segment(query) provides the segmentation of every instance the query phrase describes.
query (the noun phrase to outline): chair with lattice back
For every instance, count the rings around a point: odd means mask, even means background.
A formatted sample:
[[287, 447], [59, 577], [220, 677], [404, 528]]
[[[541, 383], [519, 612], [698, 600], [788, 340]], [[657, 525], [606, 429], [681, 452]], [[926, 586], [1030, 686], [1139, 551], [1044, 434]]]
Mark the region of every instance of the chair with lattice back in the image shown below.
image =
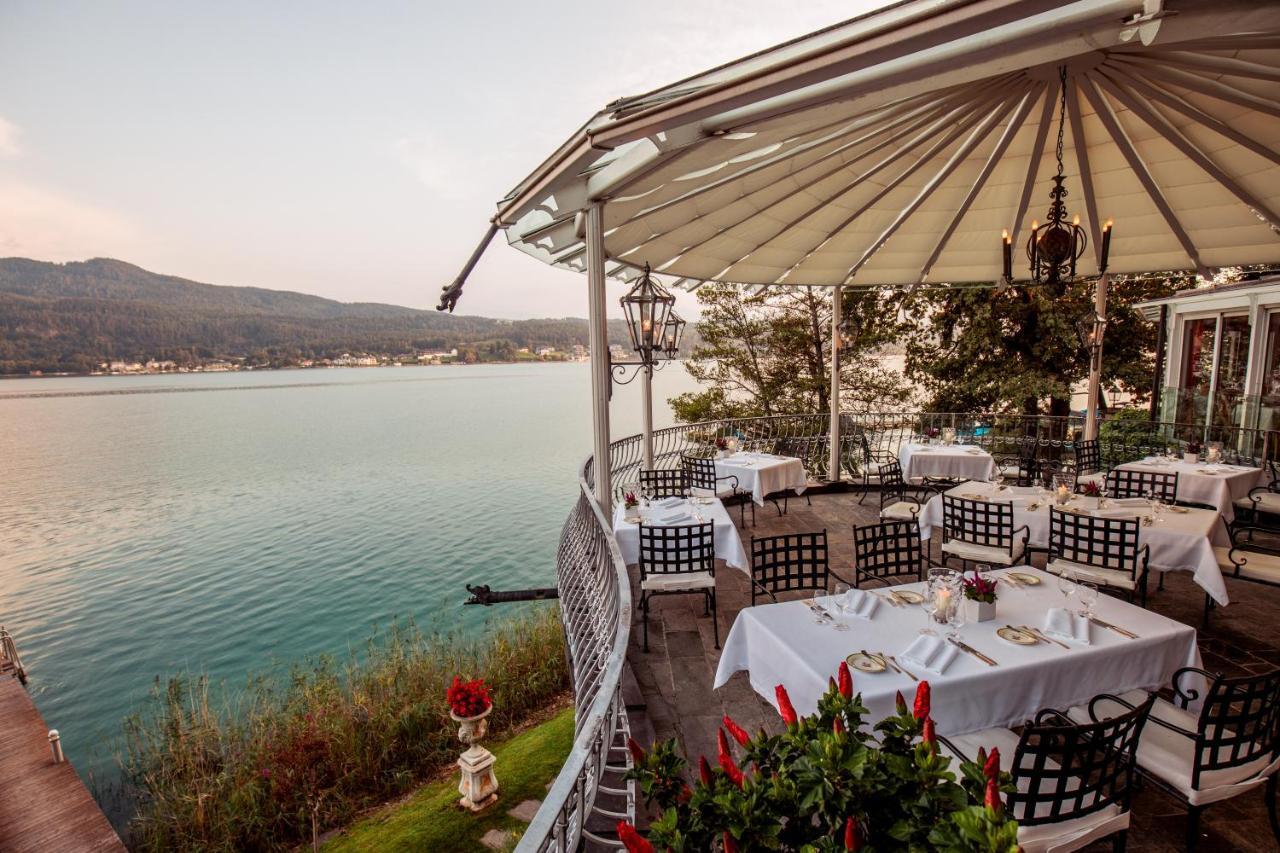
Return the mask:
[[684, 471], [675, 469], [644, 469], [639, 472], [639, 480], [642, 492], [647, 492], [650, 498], [657, 499], [672, 497], [687, 497], [689, 493], [689, 484]]
[[648, 651], [648, 617], [651, 598], [660, 595], [683, 594], [703, 594], [707, 610], [712, 619], [716, 648], [719, 648], [715, 579], [714, 526], [711, 522], [685, 525], [661, 526], [641, 524], [639, 528], [639, 552], [638, 563], [640, 574], [641, 606], [644, 626], [644, 651]]
[[880, 465], [880, 516], [881, 520], [913, 521], [918, 518], [927, 502], [938, 491], [930, 486], [909, 484], [904, 477], [898, 459], [889, 459]]
[[1106, 479], [1107, 494], [1113, 498], [1144, 498], [1153, 495], [1163, 503], [1172, 504], [1177, 502], [1178, 472], [1135, 470], [1124, 468], [1116, 468], [1108, 473]]
[[943, 541], [941, 548], [944, 565], [950, 556], [964, 561], [1012, 566], [1025, 559], [1030, 532], [1026, 523], [1015, 529], [1012, 504], [1007, 501], [993, 501], [966, 498], [950, 494], [943, 494]]
[[1099, 516], [1052, 507], [1050, 511], [1050, 527], [1046, 570], [1054, 574], [1074, 574], [1078, 579], [1125, 591], [1131, 601], [1136, 598], [1146, 605], [1150, 547], [1140, 543], [1140, 521], [1135, 517], [1123, 518]]
[[1104, 484], [1106, 476], [1102, 469], [1100, 441], [1096, 439], [1081, 440], [1074, 442], [1074, 459], [1075, 489], [1078, 493], [1081, 484], [1085, 482], [1096, 482], [1100, 485]]
[[832, 576], [841, 581], [845, 580], [830, 570], [826, 529], [820, 532], [789, 534], [767, 537], [751, 537], [752, 565], [752, 606], [760, 595], [765, 595], [777, 602], [777, 593], [807, 590], [828, 590]]
[[1112, 835], [1114, 849], [1123, 851], [1129, 826], [1131, 797], [1135, 787], [1137, 758], [1156, 695], [1144, 693], [1143, 698], [1122, 714], [1103, 720], [1076, 721], [1070, 714], [1051, 709], [1041, 710], [1019, 735], [1003, 728], [940, 739], [943, 751], [972, 762], [979, 748], [998, 748], [1016, 789], [1005, 796], [1008, 815], [1018, 822], [1018, 844], [1025, 851], [1071, 851], [1084, 848], [1096, 840]]
[[864, 582], [875, 582], [887, 585], [892, 581], [923, 581], [926, 560], [917, 523], [909, 521], [888, 521], [879, 523], [853, 527], [855, 584], [860, 585]]
[[742, 523], [745, 527], [745, 506], [751, 502], [754, 525], [755, 521], [754, 505], [750, 491], [741, 490], [737, 475], [718, 475], [713, 458], [682, 454], [681, 459], [682, 468], [690, 494], [699, 494], [723, 498], [730, 497], [739, 500]]
[[[1137, 752], [1137, 765], [1144, 776], [1188, 808], [1186, 848], [1193, 851], [1199, 839], [1199, 820], [1204, 807], [1264, 786], [1272, 833], [1280, 842], [1280, 827], [1276, 802], [1280, 764], [1280, 670], [1229, 678], [1193, 666], [1179, 669], [1172, 677], [1173, 702], [1157, 698]], [[1070, 711], [1071, 718], [1083, 721], [1101, 720], [1124, 714], [1134, 708], [1146, 692], [1138, 690], [1116, 696], [1103, 696]], [[1189, 706], [1203, 697], [1203, 703], [1198, 712], [1189, 711]]]

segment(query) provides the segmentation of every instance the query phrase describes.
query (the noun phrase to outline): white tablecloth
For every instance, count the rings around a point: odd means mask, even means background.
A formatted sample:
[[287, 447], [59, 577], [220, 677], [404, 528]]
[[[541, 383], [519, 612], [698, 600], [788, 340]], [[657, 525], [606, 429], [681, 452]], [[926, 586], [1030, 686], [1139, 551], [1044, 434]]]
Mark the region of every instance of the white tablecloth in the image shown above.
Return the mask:
[[[1108, 596], [1100, 596], [1095, 609], [1096, 617], [1139, 634], [1136, 640], [1090, 625], [1090, 646], [1074, 646], [1067, 651], [1055, 644], [1017, 646], [997, 637], [995, 631], [1006, 624], [1041, 626], [1048, 608], [1064, 604], [1053, 576], [1028, 567], [1019, 568], [1043, 578], [1039, 586], [1015, 589], [1001, 583], [996, 620], [963, 626], [960, 639], [999, 662], [992, 668], [962, 651], [942, 676], [907, 665], [919, 677], [931, 682], [933, 717], [940, 734], [961, 734], [993, 727], [1019, 725], [1047, 706], [1062, 710], [1087, 701], [1099, 693], [1156, 688], [1167, 685], [1176, 669], [1201, 665], [1194, 628]], [[775, 704], [775, 685], [784, 684], [799, 714], [812, 714], [844, 656], [862, 649], [901, 656], [928, 620], [921, 607], [895, 608], [881, 603], [870, 621], [852, 619], [850, 631], [838, 632], [830, 625], [818, 625], [802, 600], [747, 608], [740, 612], [725, 641], [714, 685], [720, 688], [736, 671], [748, 670], [753, 690]], [[874, 723], [894, 712], [895, 691], [910, 697], [916, 683], [891, 669], [879, 674], [854, 673], [854, 687], [870, 711], [868, 722]], [[897, 588], [920, 589], [921, 583]]]
[[916, 443], [904, 443], [899, 450], [899, 460], [904, 478], [908, 481], [928, 476], [955, 479], [990, 481], [995, 479], [998, 469], [991, 455], [981, 448], [971, 445], [924, 445]]
[[1118, 468], [1139, 471], [1174, 472], [1178, 474], [1177, 499], [1214, 506], [1229, 521], [1234, 520], [1233, 501], [1247, 495], [1252, 488], [1257, 485], [1261, 469], [1253, 467], [1228, 465], [1191, 464], [1180, 461], [1172, 462], [1159, 458], [1149, 457], [1143, 460], [1122, 464]]
[[[663, 509], [641, 510], [642, 517], [650, 518], [684, 509], [696, 514], [694, 520], [678, 521], [676, 525], [687, 525], [709, 521], [713, 523], [715, 558], [723, 560], [730, 566], [749, 572], [749, 560], [737, 529], [720, 499], [711, 499], [711, 503], [701, 504], [685, 500], [670, 508]], [[625, 507], [619, 501], [614, 514], [614, 532], [625, 562], [630, 566], [639, 562], [639, 524], [625, 521]], [[705, 521], [699, 522], [698, 515]]]
[[750, 491], [756, 504], [763, 506], [766, 496], [787, 490], [793, 490], [800, 495], [807, 488], [807, 476], [802, 462], [798, 458], [746, 452], [740, 452], [723, 459], [715, 459], [716, 477], [736, 476], [740, 490]]
[[[1211, 510], [1188, 508], [1184, 514], [1165, 510], [1154, 524], [1140, 527], [1139, 545], [1150, 545], [1150, 568], [1155, 571], [1190, 571], [1197, 583], [1221, 605], [1229, 603], [1224, 581], [1213, 550], [1213, 544], [1227, 545], [1228, 538], [1220, 516]], [[1032, 546], [1047, 547], [1049, 537], [1049, 513], [1053, 499], [1044, 497], [1040, 490], [1009, 487], [1001, 490], [992, 483], [967, 483], [953, 488], [946, 493], [962, 497], [978, 496], [1013, 503], [1014, 528], [1026, 524], [1029, 530], [1029, 542]], [[927, 541], [935, 528], [943, 525], [942, 495], [935, 495], [926, 505], [920, 517], [921, 537]], [[1135, 517], [1151, 516], [1153, 511], [1147, 506], [1128, 508]], [[1083, 499], [1075, 498], [1068, 508], [1081, 508]], [[1040, 504], [1033, 512], [1026, 509], [1031, 502]], [[1112, 500], [1111, 508], [1119, 510]]]

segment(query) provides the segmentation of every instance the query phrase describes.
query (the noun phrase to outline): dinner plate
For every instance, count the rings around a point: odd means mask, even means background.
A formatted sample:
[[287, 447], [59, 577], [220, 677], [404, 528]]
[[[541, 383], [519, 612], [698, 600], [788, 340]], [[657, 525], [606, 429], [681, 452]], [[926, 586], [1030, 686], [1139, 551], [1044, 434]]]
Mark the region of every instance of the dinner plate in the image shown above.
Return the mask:
[[1189, 508], [1175, 505], [1168, 505], [1164, 508], [1170, 512], [1181, 514], [1186, 514], [1190, 512]]
[[1018, 645], [1034, 645], [1039, 642], [1038, 638], [1029, 632], [1017, 629], [1010, 626], [1006, 626], [997, 630], [997, 636], [1011, 643]]
[[892, 590], [892, 594], [902, 600], [910, 604], [919, 604], [923, 602], [923, 596], [914, 591], [906, 590]]
[[642, 523], [643, 519], [638, 517], [634, 518], [630, 518], [624, 517], [624, 521], [628, 523], [638, 525]]
[[875, 673], [884, 672], [887, 668], [885, 663], [877, 658], [858, 652], [847, 656], [846, 661], [851, 668], [859, 672], [868, 673]]
[[1016, 581], [1030, 585], [1039, 585], [1042, 581], [1036, 576], [1028, 573], [1020, 572], [1009, 572], [1008, 576], [1012, 578]]
[[983, 501], [987, 500], [990, 496], [976, 493], [969, 492], [967, 493], [961, 493], [960, 497], [973, 500], [981, 500]]

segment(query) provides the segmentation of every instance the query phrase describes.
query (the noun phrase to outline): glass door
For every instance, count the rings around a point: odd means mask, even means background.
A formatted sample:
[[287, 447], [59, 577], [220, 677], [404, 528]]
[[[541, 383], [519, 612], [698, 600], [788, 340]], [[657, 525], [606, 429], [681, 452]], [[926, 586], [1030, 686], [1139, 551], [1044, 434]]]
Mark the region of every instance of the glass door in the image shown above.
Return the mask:
[[1220, 321], [1216, 377], [1214, 385], [1211, 427], [1231, 431], [1245, 425], [1245, 415], [1246, 403], [1245, 394], [1251, 332], [1250, 318], [1246, 315], [1222, 316]]
[[[1202, 429], [1207, 423], [1210, 397], [1212, 389], [1213, 361], [1216, 348], [1218, 317], [1191, 319], [1184, 323], [1180, 377], [1180, 384], [1177, 389], [1176, 424]], [[1194, 437], [1195, 430], [1188, 430], [1193, 435], [1179, 436], [1185, 438]]]

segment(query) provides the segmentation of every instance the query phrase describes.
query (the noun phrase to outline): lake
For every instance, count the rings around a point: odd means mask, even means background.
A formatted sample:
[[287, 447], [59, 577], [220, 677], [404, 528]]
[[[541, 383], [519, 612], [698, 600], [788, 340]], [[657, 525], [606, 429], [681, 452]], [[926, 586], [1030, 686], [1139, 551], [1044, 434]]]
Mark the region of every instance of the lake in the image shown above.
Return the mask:
[[[554, 555], [561, 526], [576, 498], [577, 469], [592, 447], [588, 363], [344, 369], [0, 381], [0, 622], [13, 633], [30, 675], [29, 688], [49, 726], [60, 729], [68, 756], [84, 777], [112, 781], [122, 717], [140, 706], [155, 678], [184, 671], [206, 674], [234, 690], [251, 672], [325, 653], [343, 654], [393, 619], [412, 617], [424, 628], [475, 630], [503, 616], [503, 608], [462, 607], [466, 582], [513, 588], [554, 586]], [[672, 424], [666, 398], [697, 386], [678, 364], [654, 375], [655, 427]], [[615, 437], [640, 431], [639, 382], [616, 387], [611, 412]]]

